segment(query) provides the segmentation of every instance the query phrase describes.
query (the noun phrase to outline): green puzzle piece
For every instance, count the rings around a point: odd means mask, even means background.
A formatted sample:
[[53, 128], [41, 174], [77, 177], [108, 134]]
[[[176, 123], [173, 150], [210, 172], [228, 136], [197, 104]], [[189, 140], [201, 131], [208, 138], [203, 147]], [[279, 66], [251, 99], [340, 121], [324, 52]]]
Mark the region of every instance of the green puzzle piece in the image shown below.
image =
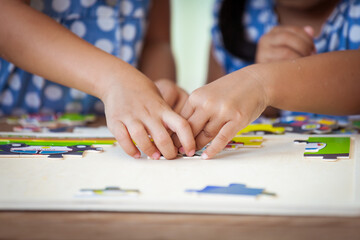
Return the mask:
[[320, 157], [326, 160], [334, 161], [340, 158], [349, 158], [350, 148], [350, 137], [309, 137], [307, 141], [295, 140], [295, 142], [302, 143], [306, 143], [306, 149], [305, 147], [304, 157]]

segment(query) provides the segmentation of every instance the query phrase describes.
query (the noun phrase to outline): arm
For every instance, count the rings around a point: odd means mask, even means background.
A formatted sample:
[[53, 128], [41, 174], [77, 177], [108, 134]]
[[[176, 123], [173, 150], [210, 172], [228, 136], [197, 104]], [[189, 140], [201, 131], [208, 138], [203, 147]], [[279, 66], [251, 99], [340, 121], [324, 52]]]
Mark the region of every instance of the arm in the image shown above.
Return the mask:
[[153, 3], [149, 18], [149, 24], [139, 65], [140, 70], [149, 78], [154, 81], [164, 99], [176, 112], [180, 112], [180, 111], [189, 95], [182, 89], [176, 85], [176, 71], [175, 62], [173, 57], [171, 48], [170, 27], [171, 22], [170, 15], [170, 5], [169, 0], [155, 0]]
[[304, 111], [325, 114], [336, 114], [340, 115], [360, 113], [360, 79], [360, 69], [358, 65], [360, 61], [360, 50], [347, 50], [321, 54], [292, 60], [261, 64], [255, 64], [225, 76], [216, 81], [194, 91], [190, 96], [181, 114], [187, 119], [192, 127], [198, 149], [213, 141], [204, 153], [203, 158], [212, 158], [227, 144], [236, 133], [257, 118], [267, 106], [271, 106], [292, 111]]
[[[160, 152], [167, 158], [176, 157], [177, 151], [167, 131], [167, 127], [181, 136], [183, 146], [188, 154], [194, 146], [191, 130], [186, 121], [173, 112], [160, 97], [154, 84], [142, 74], [128, 64], [113, 56], [93, 46], [75, 35], [52, 19], [28, 6], [25, 1], [15, 0], [0, 0], [0, 54], [4, 58], [25, 70], [64, 85], [76, 88], [101, 99], [104, 103], [108, 126], [127, 154], [136, 157], [140, 157], [140, 152], [133, 143], [132, 138], [146, 154], [158, 159]], [[149, 140], [148, 133], [153, 137], [155, 144]]]
[[345, 51], [337, 51], [294, 60], [257, 66], [248, 70], [253, 71], [257, 71], [261, 83], [264, 87], [268, 100], [268, 105], [291, 111], [303, 111], [324, 114], [343, 115], [356, 114], [360, 113], [360, 96], [359, 92], [360, 88], [360, 70], [359, 66], [360, 58], [360, 50], [349, 50]]

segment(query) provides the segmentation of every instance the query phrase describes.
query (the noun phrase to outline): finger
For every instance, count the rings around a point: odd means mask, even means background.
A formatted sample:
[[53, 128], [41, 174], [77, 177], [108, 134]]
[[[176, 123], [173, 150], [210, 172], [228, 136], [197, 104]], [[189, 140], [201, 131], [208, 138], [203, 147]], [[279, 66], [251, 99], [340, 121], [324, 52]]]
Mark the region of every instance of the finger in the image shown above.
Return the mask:
[[140, 152], [133, 142], [131, 138], [125, 125], [121, 122], [118, 122], [109, 127], [109, 129], [113, 129], [112, 132], [114, 135], [119, 144], [126, 153], [131, 156], [135, 158], [140, 158], [141, 154]]
[[311, 26], [307, 26], [303, 28], [293, 27], [289, 27], [287, 30], [294, 33], [306, 43], [307, 47], [309, 47], [311, 52], [311, 53], [315, 50], [314, 35], [314, 30]]
[[309, 26], [306, 26], [303, 28], [306, 33], [312, 38], [316, 37], [315, 36], [315, 29], [314, 31], [313, 27]]
[[[312, 52], [314, 48], [314, 43], [313, 45], [312, 41], [308, 42], [302, 37], [297, 34], [293, 31], [281, 31], [283, 32], [279, 33], [275, 36], [274, 37], [272, 42], [272, 46], [283, 46], [291, 48], [293, 51], [297, 52], [300, 56], [304, 57], [305, 56], [309, 56]], [[303, 31], [303, 35], [307, 35], [307, 39], [308, 38], [310, 37]]]
[[192, 105], [189, 100], [189, 98], [188, 98], [183, 107], [180, 114], [184, 119], [187, 119], [194, 113], [195, 109]]
[[299, 37], [303, 39], [307, 44], [315, 46], [314, 45], [313, 36], [310, 35], [304, 28], [292, 26], [282, 26], [284, 27], [279, 27], [272, 29], [275, 31], [272, 33], [276, 33], [285, 32], [283, 31], [291, 32], [295, 34]]
[[[194, 137], [190, 124], [186, 120], [175, 113], [173, 112], [168, 112], [163, 116], [163, 120], [174, 133], [173, 138], [178, 138], [179, 143], [177, 143], [177, 146], [182, 146], [184, 149], [185, 153], [189, 156], [193, 156], [195, 152], [196, 148]], [[176, 133], [176, 137], [174, 136]]]
[[194, 135], [196, 138], [198, 134], [202, 131], [209, 120], [209, 118], [208, 114], [201, 109], [197, 109], [194, 113], [188, 120], [189, 123], [192, 129]]
[[159, 119], [159, 121], [157, 121], [151, 120], [147, 122], [147, 127], [148, 131], [152, 137], [154, 142], [156, 146], [164, 157], [167, 159], [174, 159], [177, 155], [177, 149], [174, 145], [169, 133]]
[[142, 123], [135, 121], [134, 121], [130, 124], [128, 124], [128, 130], [131, 137], [139, 148], [147, 155], [151, 157], [153, 159], [159, 159], [160, 157], [160, 153], [153, 143], [151, 141], [149, 137], [149, 135]]
[[173, 109], [176, 113], [180, 113], [184, 106], [189, 96], [189, 94], [180, 88], [179, 89], [178, 94], [178, 98]]
[[225, 147], [228, 143], [236, 134], [241, 127], [233, 121], [229, 121], [224, 125], [211, 143], [206, 149], [203, 153], [202, 156], [203, 159], [209, 159], [213, 157], [219, 152], [225, 148]]
[[196, 143], [197, 149], [201, 149], [205, 146], [212, 140], [213, 140], [223, 126], [224, 122], [222, 121], [217, 120], [213, 120], [209, 122], [208, 122], [202, 131], [197, 135], [196, 139]]
[[294, 59], [302, 57], [302, 56], [292, 49], [287, 47], [282, 46], [280, 47], [274, 47], [271, 52], [270, 51], [269, 53], [262, 57], [268, 62], [272, 61], [289, 60]]

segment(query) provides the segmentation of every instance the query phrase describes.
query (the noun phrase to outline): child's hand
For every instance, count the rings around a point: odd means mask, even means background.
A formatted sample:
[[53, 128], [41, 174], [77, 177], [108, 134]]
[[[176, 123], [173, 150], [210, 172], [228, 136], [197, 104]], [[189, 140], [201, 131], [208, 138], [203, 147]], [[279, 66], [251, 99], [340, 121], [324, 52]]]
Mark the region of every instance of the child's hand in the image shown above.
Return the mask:
[[276, 26], [269, 32], [261, 37], [258, 44], [257, 48], [256, 59], [255, 58], [256, 63], [265, 63], [283, 60], [288, 60], [297, 58], [302, 57], [309, 56], [315, 52], [315, 46], [313, 42], [314, 30], [309, 25], [303, 28], [291, 26]]
[[181, 113], [184, 118], [188, 120], [192, 128], [194, 136], [196, 136], [196, 145], [199, 150], [212, 140], [211, 144], [205, 151], [202, 156], [205, 159], [211, 158], [223, 149], [226, 145], [236, 134], [236, 133], [258, 117], [263, 111], [267, 105], [267, 97], [263, 86], [259, 79], [255, 79], [257, 75], [245, 68], [225, 76], [217, 80], [194, 91], [188, 99]]
[[184, 105], [189, 95], [186, 91], [176, 85], [176, 83], [168, 79], [160, 79], [155, 81], [155, 84], [159, 90], [162, 96], [165, 101], [176, 113], [180, 113], [180, 112]]
[[[128, 80], [123, 82], [120, 77], [111, 83], [106, 89], [101, 98], [105, 105], [105, 110], [108, 127], [126, 153], [138, 159], [141, 155], [134, 143], [146, 154], [154, 159], [159, 159], [161, 152], [165, 158], [170, 159], [177, 157], [178, 149], [175, 147], [168, 130], [170, 130], [176, 134], [189, 157], [195, 153], [195, 143], [191, 128], [188, 122], [173, 111], [171, 109], [161, 97], [155, 85], [142, 74], [137, 73], [121, 77]], [[154, 142], [150, 141], [149, 134], [153, 138]]]

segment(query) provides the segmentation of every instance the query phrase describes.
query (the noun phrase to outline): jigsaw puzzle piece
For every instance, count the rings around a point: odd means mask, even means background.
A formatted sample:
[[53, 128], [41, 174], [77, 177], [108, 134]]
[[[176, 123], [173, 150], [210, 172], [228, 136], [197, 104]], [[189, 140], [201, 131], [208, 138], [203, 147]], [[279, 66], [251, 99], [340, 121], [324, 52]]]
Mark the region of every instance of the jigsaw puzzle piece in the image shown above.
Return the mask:
[[308, 140], [294, 140], [295, 143], [306, 143], [304, 155], [305, 158], [321, 158], [327, 161], [336, 161], [341, 158], [348, 159], [350, 154], [350, 145], [351, 141], [350, 137], [309, 137]]
[[235, 195], [241, 195], [254, 196], [256, 197], [263, 194], [268, 195], [274, 196], [277, 194], [266, 192], [264, 189], [260, 188], [249, 188], [244, 184], [239, 184], [233, 183], [235, 184], [229, 184], [229, 186], [207, 186], [204, 188], [199, 190], [195, 190], [189, 189], [191, 190], [186, 190], [186, 192], [192, 192], [204, 194], [216, 194]]
[[78, 193], [74, 196], [79, 197], [84, 197], [88, 198], [99, 197], [116, 197], [128, 195], [139, 195], [140, 193], [141, 192], [137, 189], [124, 189], [117, 187], [106, 187], [103, 189], [80, 189]]

